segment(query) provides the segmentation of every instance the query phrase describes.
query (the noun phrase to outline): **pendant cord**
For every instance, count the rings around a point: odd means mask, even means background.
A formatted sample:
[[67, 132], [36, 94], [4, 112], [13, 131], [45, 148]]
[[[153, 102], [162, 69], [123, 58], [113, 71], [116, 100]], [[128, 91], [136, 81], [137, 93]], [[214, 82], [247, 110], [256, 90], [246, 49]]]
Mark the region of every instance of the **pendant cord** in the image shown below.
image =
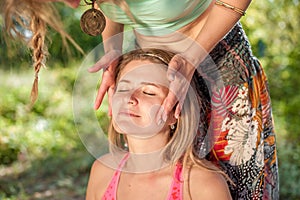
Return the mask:
[[95, 1], [96, 0], [85, 0], [83, 1], [87, 4], [85, 5], [92, 5], [92, 7], [94, 7]]

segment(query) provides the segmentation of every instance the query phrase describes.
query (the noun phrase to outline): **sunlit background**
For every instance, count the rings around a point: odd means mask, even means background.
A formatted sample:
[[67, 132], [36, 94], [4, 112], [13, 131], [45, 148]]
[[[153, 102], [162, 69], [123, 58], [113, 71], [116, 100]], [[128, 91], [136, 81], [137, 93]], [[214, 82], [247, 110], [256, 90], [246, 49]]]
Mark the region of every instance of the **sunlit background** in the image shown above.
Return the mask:
[[[71, 54], [67, 55], [61, 43], [61, 39], [58, 34], [50, 30], [49, 37], [51, 41], [49, 49], [51, 55], [47, 62], [47, 68], [41, 70], [38, 101], [32, 109], [28, 110], [31, 88], [34, 76], [30, 52], [24, 45], [14, 42], [7, 46], [4, 41], [3, 32], [0, 33], [0, 161], [0, 199], [6, 200], [49, 199], [84, 199], [90, 167], [94, 159], [86, 150], [79, 138], [74, 124], [72, 106], [72, 92], [78, 68], [85, 57], [71, 46]], [[300, 34], [300, 6], [298, 0], [266, 0], [264, 1], [253, 1], [246, 15], [242, 20], [244, 28], [251, 42], [254, 54], [259, 58], [268, 76], [276, 131], [279, 162], [280, 182], [280, 199], [300, 199], [300, 109], [300, 76], [300, 46], [299, 42]], [[101, 42], [101, 37], [93, 37], [85, 35], [81, 30], [79, 24], [79, 19], [84, 10], [88, 8], [83, 6], [75, 10], [66, 7], [60, 3], [55, 3], [62, 17], [66, 30], [87, 53]], [[105, 111], [98, 111], [97, 115], [104, 128], [107, 123], [108, 119]], [[0, 27], [4, 20], [0, 18]], [[87, 117], [86, 122], [90, 121]]]

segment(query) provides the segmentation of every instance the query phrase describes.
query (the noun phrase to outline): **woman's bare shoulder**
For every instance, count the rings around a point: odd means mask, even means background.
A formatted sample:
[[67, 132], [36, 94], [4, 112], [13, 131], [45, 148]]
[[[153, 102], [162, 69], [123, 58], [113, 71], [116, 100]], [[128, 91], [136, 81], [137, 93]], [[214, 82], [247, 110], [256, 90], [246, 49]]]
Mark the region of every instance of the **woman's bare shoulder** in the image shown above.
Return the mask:
[[107, 177], [111, 177], [116, 169], [118, 164], [116, 160], [110, 155], [112, 154], [107, 154], [95, 160], [91, 168], [91, 175], [94, 175], [101, 178]]
[[106, 159], [110, 158], [108, 157], [103, 157], [96, 159], [92, 165], [90, 172], [90, 174], [88, 184], [86, 198], [88, 200], [97, 199], [101, 197], [104, 193], [109, 183], [113, 176], [115, 169], [106, 164]]
[[[193, 166], [191, 170], [190, 169], [189, 182], [189, 189], [192, 199], [211, 199], [226, 200], [230, 200], [232, 199], [230, 193], [227, 182], [226, 182], [225, 178], [220, 172], [208, 170], [203, 167]], [[207, 165], [213, 165], [208, 162]]]

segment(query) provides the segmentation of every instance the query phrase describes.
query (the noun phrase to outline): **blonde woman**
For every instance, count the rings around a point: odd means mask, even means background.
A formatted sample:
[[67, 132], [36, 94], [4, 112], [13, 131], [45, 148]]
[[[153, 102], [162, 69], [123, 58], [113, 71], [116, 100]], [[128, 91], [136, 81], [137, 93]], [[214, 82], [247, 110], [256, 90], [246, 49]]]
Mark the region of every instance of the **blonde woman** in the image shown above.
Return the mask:
[[[111, 144], [111, 153], [102, 157], [95, 161], [92, 167], [86, 195], [86, 200], [107, 199], [141, 199], [145, 200], [174, 199], [218, 199], [226, 200], [231, 198], [227, 184], [221, 172], [207, 160], [197, 158], [193, 149], [199, 117], [195, 110], [198, 110], [198, 104], [195, 100], [191, 88], [186, 97], [180, 117], [176, 119], [172, 110], [165, 123], [157, 125], [155, 117], [160, 108], [163, 101], [168, 93], [169, 81], [165, 78], [167, 71], [167, 67], [172, 55], [164, 51], [155, 49], [137, 50], [123, 55], [117, 68], [115, 92], [112, 99], [112, 105], [113, 113], [108, 137]], [[156, 76], [148, 76], [155, 71]]]

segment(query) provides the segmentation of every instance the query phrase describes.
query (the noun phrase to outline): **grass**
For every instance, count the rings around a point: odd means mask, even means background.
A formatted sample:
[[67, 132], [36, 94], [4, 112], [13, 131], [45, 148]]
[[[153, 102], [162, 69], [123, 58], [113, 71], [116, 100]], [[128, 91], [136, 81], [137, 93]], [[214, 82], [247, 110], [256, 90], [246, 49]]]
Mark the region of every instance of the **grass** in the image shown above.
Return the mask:
[[[0, 199], [7, 200], [34, 200], [41, 199], [49, 200], [62, 199], [69, 200], [84, 199], [88, 178], [89, 171], [94, 158], [86, 149], [79, 137], [74, 121], [72, 106], [72, 88], [76, 78], [76, 67], [79, 64], [73, 63], [75, 67], [43, 70], [40, 76], [39, 98], [34, 107], [28, 111], [29, 98], [31, 86], [33, 79], [33, 73], [31, 70], [0, 71], [0, 78], [1, 80], [0, 91], [3, 95], [0, 100], [0, 192]], [[108, 121], [106, 114], [102, 112], [97, 112], [103, 127]]]

